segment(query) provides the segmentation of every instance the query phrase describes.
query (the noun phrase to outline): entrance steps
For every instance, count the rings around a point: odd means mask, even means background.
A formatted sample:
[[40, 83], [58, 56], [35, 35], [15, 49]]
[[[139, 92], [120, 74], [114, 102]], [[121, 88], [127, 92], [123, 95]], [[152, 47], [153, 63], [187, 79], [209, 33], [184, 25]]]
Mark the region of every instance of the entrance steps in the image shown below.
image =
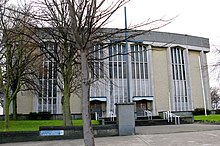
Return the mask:
[[[152, 120], [150, 120], [146, 117], [144, 116], [142, 117], [137, 117], [137, 119], [135, 121], [135, 126], [147, 126], [162, 125], [172, 125], [176, 123], [173, 122], [169, 122], [166, 120], [165, 120], [158, 116], [154, 116], [153, 115]], [[109, 118], [101, 118], [102, 120], [103, 125], [112, 125], [116, 124], [116, 118], [113, 119]]]
[[160, 118], [162, 117], [157, 116], [153, 116], [152, 119], [153, 120], [150, 120], [146, 117], [137, 117], [137, 119], [135, 121], [135, 126], [149, 126], [164, 125], [172, 125], [175, 123], [173, 122], [168, 122], [167, 120]]

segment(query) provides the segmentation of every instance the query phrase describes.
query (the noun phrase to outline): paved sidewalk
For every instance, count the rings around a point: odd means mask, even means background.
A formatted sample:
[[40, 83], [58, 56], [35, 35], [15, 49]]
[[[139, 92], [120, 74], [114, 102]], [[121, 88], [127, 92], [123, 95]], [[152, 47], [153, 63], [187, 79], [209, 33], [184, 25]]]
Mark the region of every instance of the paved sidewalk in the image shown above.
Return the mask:
[[175, 133], [191, 132], [208, 131], [216, 130], [220, 130], [220, 125], [204, 124], [183, 124], [181, 125], [171, 125], [155, 126], [142, 126], [136, 127], [136, 135], [141, 135], [158, 134]]
[[[105, 137], [103, 138], [95, 138], [96, 146], [152, 146], [220, 146], [220, 139], [219, 141], [220, 133], [220, 125], [215, 125], [193, 124], [188, 124], [186, 125], [177, 125], [155, 126], [148, 126], [136, 127], [136, 135], [128, 136]], [[84, 146], [83, 139], [77, 139], [75, 140], [63, 140], [53, 141], [33, 142], [11, 143], [5, 144], [0, 145], [2, 146], [51, 146], [49, 145], [56, 146]]]

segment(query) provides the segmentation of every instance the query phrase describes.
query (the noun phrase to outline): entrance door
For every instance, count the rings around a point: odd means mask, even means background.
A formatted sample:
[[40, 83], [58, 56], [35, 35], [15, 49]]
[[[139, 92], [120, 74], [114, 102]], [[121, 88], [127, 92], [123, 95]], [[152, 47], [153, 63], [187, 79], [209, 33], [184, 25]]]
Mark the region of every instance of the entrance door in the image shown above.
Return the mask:
[[144, 111], [147, 110], [151, 111], [152, 109], [152, 101], [142, 100], [138, 101], [136, 101], [136, 108], [137, 116], [144, 116], [144, 114], [145, 116]]
[[97, 101], [91, 101], [90, 104], [90, 108], [92, 116], [92, 117], [95, 116], [95, 112], [97, 112], [98, 113], [98, 117], [102, 117], [103, 110], [102, 109], [102, 104], [105, 104], [103, 102]]

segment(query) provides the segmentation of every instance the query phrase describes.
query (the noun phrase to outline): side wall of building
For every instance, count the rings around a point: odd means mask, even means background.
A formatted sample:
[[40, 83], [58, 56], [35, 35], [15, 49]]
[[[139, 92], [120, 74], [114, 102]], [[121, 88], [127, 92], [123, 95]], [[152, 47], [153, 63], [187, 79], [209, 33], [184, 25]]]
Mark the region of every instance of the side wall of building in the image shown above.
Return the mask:
[[[208, 76], [207, 72], [207, 66], [203, 66], [202, 64], [202, 60], [200, 59], [199, 61], [199, 59], [201, 56], [199, 51], [194, 51], [190, 50], [189, 53], [189, 57], [190, 73], [191, 79], [192, 97], [192, 101], [193, 109], [200, 108], [204, 108], [204, 98], [206, 98], [206, 104], [208, 109], [210, 109], [210, 94], [209, 87], [208, 78], [203, 76], [203, 78], [200, 71], [202, 70], [202, 72], [207, 74], [207, 75], [204, 76]], [[206, 61], [206, 57], [204, 59], [205, 63]], [[203, 80], [203, 84], [202, 86], [202, 82]]]
[[165, 111], [169, 110], [169, 85], [168, 70], [167, 65], [168, 67], [167, 56], [167, 49], [165, 48], [152, 48], [152, 55], [153, 71], [154, 77], [153, 75], [154, 87], [154, 99], [156, 111], [156, 113], [161, 111]]
[[28, 113], [33, 112], [33, 96], [32, 92], [25, 91], [27, 92], [19, 92], [17, 96], [17, 111], [20, 115], [20, 113], [25, 114], [30, 114]]
[[82, 98], [76, 95], [72, 94], [71, 95], [70, 103], [71, 107], [70, 105], [71, 111], [71, 113], [74, 114], [78, 113], [82, 113], [81, 99]]

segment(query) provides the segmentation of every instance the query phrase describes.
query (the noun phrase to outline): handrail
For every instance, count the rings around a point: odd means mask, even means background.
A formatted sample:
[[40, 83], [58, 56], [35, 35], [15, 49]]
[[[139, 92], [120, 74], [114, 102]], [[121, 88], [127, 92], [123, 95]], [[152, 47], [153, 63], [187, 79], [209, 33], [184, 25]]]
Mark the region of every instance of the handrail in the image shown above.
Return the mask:
[[147, 116], [148, 120], [152, 120], [152, 112], [148, 110], [144, 110], [144, 116]]
[[110, 120], [113, 121], [114, 121], [114, 114], [111, 110], [110, 112]]
[[165, 111], [167, 112], [163, 112], [163, 118], [168, 120], [168, 122], [172, 122], [172, 121], [174, 117], [174, 121], [176, 125], [180, 125], [180, 116], [178, 116], [173, 113], [170, 112], [172, 111]]
[[95, 120], [99, 120], [99, 116], [98, 112], [95, 112]]

